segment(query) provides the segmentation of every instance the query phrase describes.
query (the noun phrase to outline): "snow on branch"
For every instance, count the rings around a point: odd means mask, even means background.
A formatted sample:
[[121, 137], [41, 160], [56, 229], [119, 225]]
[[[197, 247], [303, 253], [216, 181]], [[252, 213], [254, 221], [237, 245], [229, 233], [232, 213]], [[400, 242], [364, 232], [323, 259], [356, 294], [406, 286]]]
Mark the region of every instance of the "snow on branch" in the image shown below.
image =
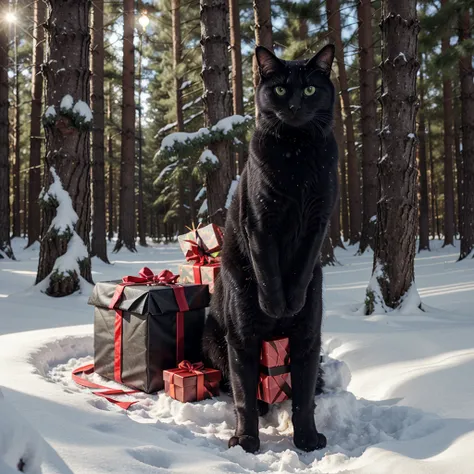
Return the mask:
[[74, 104], [74, 100], [72, 96], [67, 93], [62, 99], [59, 106], [59, 113], [53, 105], [50, 105], [46, 110], [43, 117], [44, 126], [55, 126], [65, 135], [73, 133], [74, 129], [83, 130], [92, 130], [93, 114], [89, 106], [86, 102], [79, 100]]
[[208, 128], [202, 128], [195, 132], [179, 132], [173, 133], [165, 137], [162, 141], [158, 156], [165, 157], [187, 156], [196, 151], [196, 148], [202, 148], [219, 141], [232, 139], [236, 136], [244, 133], [254, 118], [250, 116], [233, 115], [222, 119], [213, 126]]

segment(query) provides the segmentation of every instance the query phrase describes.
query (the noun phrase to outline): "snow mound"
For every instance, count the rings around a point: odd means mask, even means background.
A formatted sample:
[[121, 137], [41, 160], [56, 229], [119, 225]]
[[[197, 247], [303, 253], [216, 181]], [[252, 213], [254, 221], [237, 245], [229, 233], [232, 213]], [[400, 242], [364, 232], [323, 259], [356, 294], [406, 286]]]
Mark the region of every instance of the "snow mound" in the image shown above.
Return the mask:
[[[162, 392], [152, 395], [140, 393], [132, 396], [137, 401], [126, 414], [129, 419], [141, 424], [152, 424], [157, 430], [149, 445], [128, 449], [128, 454], [142, 463], [159, 468], [172, 470], [175, 465], [183, 465], [186, 449], [179, 453], [161, 449], [160, 437], [190, 448], [198, 448], [205, 459], [207, 455], [219, 456], [224, 464], [219, 464], [220, 472], [289, 472], [308, 473], [333, 472], [331, 467], [344, 465], [352, 458], [361, 456], [369, 447], [389, 441], [406, 441], [423, 437], [443, 427], [443, 421], [418, 409], [395, 405], [390, 402], [376, 402], [357, 398], [345, 389], [350, 381], [349, 369], [344, 362], [324, 356], [323, 367], [325, 371], [326, 386], [324, 394], [316, 398], [315, 418], [319, 430], [328, 437], [328, 447], [324, 450], [311, 453], [302, 453], [295, 449], [292, 441], [291, 402], [287, 401], [272, 408], [267, 416], [260, 420], [261, 451], [257, 455], [244, 454], [240, 448], [227, 449], [227, 442], [235, 428], [235, 418], [231, 399], [226, 395], [196, 403], [183, 404], [170, 398]], [[119, 408], [94, 395], [89, 391], [78, 386], [71, 380], [71, 372], [74, 368], [92, 361], [92, 337], [68, 338], [46, 346], [33, 358], [38, 371], [49, 380], [57, 384], [71, 396], [80, 397], [91, 406], [102, 411], [125, 413]], [[91, 380], [112, 388], [120, 386], [93, 374]], [[115, 418], [111, 416], [110, 423], [101, 423], [100, 431], [113, 431]], [[89, 355], [83, 355], [90, 348]]]
[[43, 458], [44, 442], [40, 436], [4, 398], [0, 390], [0, 472], [3, 474], [11, 474], [18, 473], [19, 471], [31, 474], [42, 474], [41, 466]]

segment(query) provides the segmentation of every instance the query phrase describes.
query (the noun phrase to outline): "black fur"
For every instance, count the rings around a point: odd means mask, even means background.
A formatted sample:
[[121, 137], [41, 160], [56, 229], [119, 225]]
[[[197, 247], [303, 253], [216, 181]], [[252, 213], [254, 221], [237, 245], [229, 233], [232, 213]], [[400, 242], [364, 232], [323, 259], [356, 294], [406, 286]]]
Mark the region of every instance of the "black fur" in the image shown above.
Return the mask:
[[[226, 223], [221, 275], [217, 282], [205, 331], [203, 347], [208, 360], [230, 380], [237, 418], [236, 432], [229, 442], [229, 446], [241, 445], [246, 451], [253, 452], [259, 450], [258, 425], [258, 412], [266, 412], [265, 404], [257, 403], [256, 393], [259, 376], [259, 357], [262, 340], [283, 336], [290, 338], [294, 442], [298, 448], [308, 451], [325, 447], [325, 436], [317, 432], [314, 420], [314, 398], [317, 382], [321, 340], [322, 302], [322, 270], [320, 264], [320, 250], [337, 195], [337, 148], [331, 127], [335, 92], [329, 77], [335, 47], [328, 45], [309, 61], [281, 61], [262, 46], [255, 49], [262, 79], [256, 94], [260, 114], [258, 125], [250, 143], [249, 160], [242, 174], [237, 191], [229, 210]], [[317, 90], [312, 96], [305, 96], [304, 89], [313, 85]], [[286, 88], [283, 96], [276, 94], [277, 85]]]

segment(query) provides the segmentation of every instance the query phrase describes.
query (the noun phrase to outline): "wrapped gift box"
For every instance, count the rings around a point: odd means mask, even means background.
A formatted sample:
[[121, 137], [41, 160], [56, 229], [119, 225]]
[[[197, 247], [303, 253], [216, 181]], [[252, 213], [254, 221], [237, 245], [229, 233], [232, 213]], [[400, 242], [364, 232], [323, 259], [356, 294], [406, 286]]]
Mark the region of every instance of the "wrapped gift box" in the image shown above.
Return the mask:
[[222, 228], [214, 224], [209, 224], [209, 225], [195, 229], [187, 233], [178, 236], [178, 241], [187, 261], [190, 256], [196, 255], [192, 248], [197, 246], [204, 253], [215, 258], [222, 248], [223, 240], [223, 232]]
[[205, 318], [205, 310], [210, 300], [208, 286], [192, 284], [180, 285], [175, 284], [177, 277], [166, 270], [157, 276], [145, 268], [140, 273], [141, 277], [124, 277], [122, 281], [97, 282], [88, 303], [95, 306], [94, 337], [94, 358], [95, 370], [99, 375], [145, 392], [150, 393], [164, 389], [163, 370], [175, 367], [184, 359], [194, 362], [201, 360], [201, 341]]
[[184, 361], [179, 364], [178, 368], [165, 370], [163, 374], [165, 386], [165, 392], [171, 397], [184, 403], [198, 401], [215, 396], [219, 395], [219, 383], [221, 379], [221, 374], [219, 370], [207, 368], [201, 363], [192, 364], [188, 361]]
[[209, 290], [212, 295], [216, 279], [220, 271], [220, 263], [204, 264], [194, 264], [191, 262], [179, 265], [180, 282], [187, 283], [205, 284], [209, 285]]
[[291, 397], [290, 351], [288, 338], [282, 338], [263, 342], [260, 361], [260, 380], [258, 388], [258, 398], [270, 404], [281, 402]]

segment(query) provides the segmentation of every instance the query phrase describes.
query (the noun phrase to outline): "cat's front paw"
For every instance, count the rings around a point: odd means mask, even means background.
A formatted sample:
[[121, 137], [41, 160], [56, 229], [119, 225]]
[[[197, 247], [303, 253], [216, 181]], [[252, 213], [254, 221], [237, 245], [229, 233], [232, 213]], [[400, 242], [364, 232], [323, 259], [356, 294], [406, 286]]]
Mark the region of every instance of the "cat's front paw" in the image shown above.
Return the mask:
[[241, 446], [245, 451], [249, 453], [253, 453], [257, 452], [260, 448], [260, 441], [258, 437], [251, 436], [247, 435], [242, 435], [238, 436], [234, 436], [230, 439], [228, 444], [229, 448], [236, 446]]
[[287, 308], [287, 312], [289, 316], [293, 316], [301, 312], [305, 305], [306, 301], [306, 296], [305, 292], [293, 292], [288, 299]]
[[275, 294], [270, 297], [264, 296], [263, 294], [259, 294], [259, 306], [263, 313], [272, 318], [278, 319], [284, 317], [286, 314], [286, 306], [285, 302], [283, 298], [279, 297]]

